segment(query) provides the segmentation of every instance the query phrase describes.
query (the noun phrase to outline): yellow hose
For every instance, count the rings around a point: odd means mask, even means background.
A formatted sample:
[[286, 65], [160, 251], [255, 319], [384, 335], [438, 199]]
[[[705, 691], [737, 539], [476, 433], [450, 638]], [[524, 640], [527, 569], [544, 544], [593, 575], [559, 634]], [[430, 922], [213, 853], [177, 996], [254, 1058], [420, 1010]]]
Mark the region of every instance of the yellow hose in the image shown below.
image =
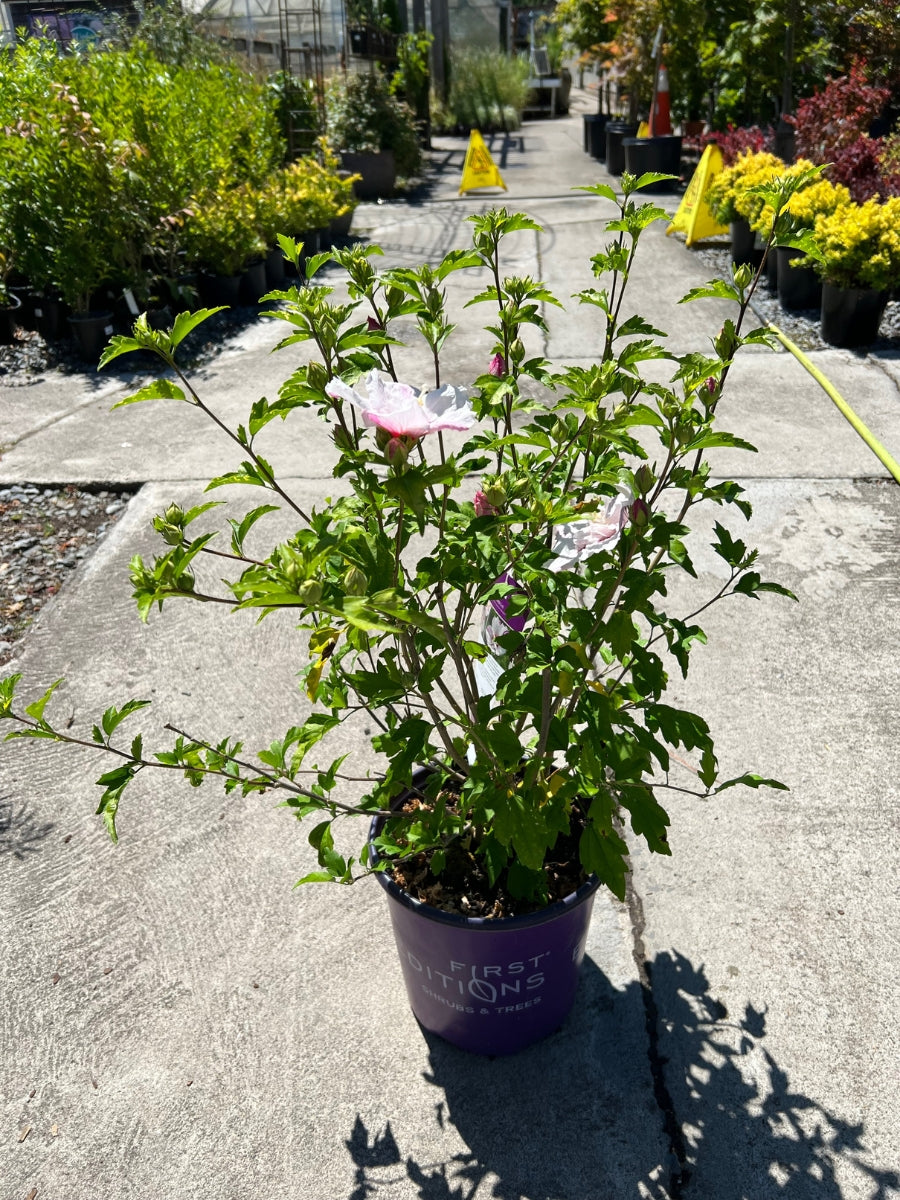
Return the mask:
[[812, 376], [820, 385], [842, 414], [875, 454], [897, 482], [900, 483], [900, 465], [874, 436], [868, 428], [855, 413], [828, 379], [796, 345], [770, 321], [768, 328]]

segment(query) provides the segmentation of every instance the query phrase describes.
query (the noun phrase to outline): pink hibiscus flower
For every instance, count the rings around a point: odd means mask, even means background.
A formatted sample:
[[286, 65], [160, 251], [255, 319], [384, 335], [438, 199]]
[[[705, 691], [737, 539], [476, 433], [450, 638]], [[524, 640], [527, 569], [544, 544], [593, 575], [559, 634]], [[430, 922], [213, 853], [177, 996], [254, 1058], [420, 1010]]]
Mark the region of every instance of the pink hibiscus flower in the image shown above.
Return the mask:
[[615, 496], [609, 498], [603, 507], [587, 519], [558, 526], [554, 532], [552, 548], [556, 556], [549, 564], [551, 571], [572, 570], [581, 562], [600, 551], [612, 549], [616, 545], [629, 518], [631, 505], [634, 501], [633, 493], [627, 485], [621, 484]]
[[337, 378], [330, 380], [324, 391], [333, 398], [345, 400], [360, 410], [366, 425], [380, 428], [394, 436], [416, 439], [440, 430], [469, 430], [476, 418], [469, 402], [469, 389], [448, 384], [424, 393], [410, 385], [385, 378], [373, 369], [365, 378], [367, 396], [364, 397]]

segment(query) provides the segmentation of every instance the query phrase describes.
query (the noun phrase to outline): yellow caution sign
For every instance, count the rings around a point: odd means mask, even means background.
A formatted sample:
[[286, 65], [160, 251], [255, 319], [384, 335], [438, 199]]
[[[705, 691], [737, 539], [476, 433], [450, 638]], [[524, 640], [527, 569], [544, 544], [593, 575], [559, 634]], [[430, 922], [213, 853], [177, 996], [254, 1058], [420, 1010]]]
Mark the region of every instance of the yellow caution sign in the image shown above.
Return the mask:
[[469, 190], [486, 187], [500, 187], [507, 191], [506, 186], [479, 132], [472, 129], [463, 169], [459, 195]]
[[722, 154], [718, 146], [711, 142], [706, 148], [693, 175], [676, 213], [666, 231], [668, 235], [677, 231], [685, 233], [687, 247], [696, 241], [729, 233], [728, 226], [721, 225], [713, 215], [705, 199], [711, 181], [723, 168]]
[[650, 127], [648, 122], [644, 121], [639, 124], [638, 130], [636, 136], [638, 138], [648, 138], [650, 135]]

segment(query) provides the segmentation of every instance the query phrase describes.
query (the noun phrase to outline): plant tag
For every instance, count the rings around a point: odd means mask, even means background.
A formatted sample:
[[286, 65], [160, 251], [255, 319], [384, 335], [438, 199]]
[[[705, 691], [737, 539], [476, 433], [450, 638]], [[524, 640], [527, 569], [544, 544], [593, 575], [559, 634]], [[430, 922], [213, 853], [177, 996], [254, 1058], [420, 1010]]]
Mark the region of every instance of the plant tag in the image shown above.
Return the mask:
[[480, 695], [485, 696], [493, 695], [496, 691], [497, 685], [503, 670], [501, 663], [492, 655], [488, 655], [484, 660], [477, 660], [472, 664], [477, 688]]
[[111, 336], [114, 331], [114, 326], [111, 324], [107, 324], [103, 330], [105, 336]]
[[134, 317], [138, 316], [140, 311], [132, 290], [129, 288], [123, 291], [124, 298], [129, 311]]

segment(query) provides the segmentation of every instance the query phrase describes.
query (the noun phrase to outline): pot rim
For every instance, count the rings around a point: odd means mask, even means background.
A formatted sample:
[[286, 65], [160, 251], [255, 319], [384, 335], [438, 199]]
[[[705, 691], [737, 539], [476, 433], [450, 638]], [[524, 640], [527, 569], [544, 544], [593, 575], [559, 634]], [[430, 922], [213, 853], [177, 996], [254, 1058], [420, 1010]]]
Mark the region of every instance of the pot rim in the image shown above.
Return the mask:
[[113, 316], [112, 310], [104, 309], [92, 309], [81, 312], [69, 314], [67, 319], [71, 323], [83, 323], [105, 321], [111, 320]]
[[[402, 888], [384, 871], [376, 871], [375, 876], [384, 891], [395, 901], [425, 919], [475, 932], [495, 933], [515, 931], [549, 922], [580, 905], [598, 890], [600, 879], [593, 874], [573, 892], [535, 912], [499, 918], [469, 917], [439, 909], [418, 900]], [[375, 849], [372, 842], [385, 818], [382, 813], [371, 820], [367, 847], [369, 862], [373, 865], [377, 862]]]
[[419, 901], [402, 889], [384, 872], [378, 871], [375, 878], [392, 899], [426, 919], [474, 932], [495, 933], [511, 932], [543, 924], [553, 920], [583, 903], [598, 889], [600, 880], [593, 875], [565, 898], [532, 913], [509, 917], [494, 918], [468, 917], [438, 909]]

